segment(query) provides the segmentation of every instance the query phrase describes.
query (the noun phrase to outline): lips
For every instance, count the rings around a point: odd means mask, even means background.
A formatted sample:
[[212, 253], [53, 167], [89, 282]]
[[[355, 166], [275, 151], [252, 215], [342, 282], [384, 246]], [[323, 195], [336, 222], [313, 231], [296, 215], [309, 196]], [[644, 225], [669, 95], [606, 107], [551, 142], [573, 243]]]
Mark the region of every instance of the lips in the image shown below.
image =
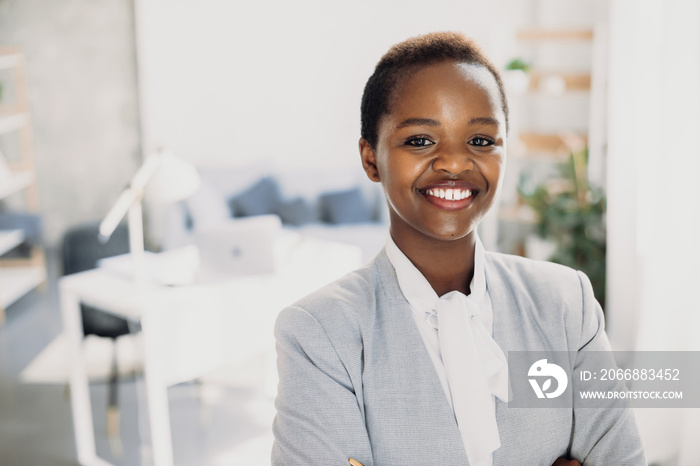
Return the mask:
[[436, 183], [432, 183], [426, 187], [418, 189], [418, 192], [423, 195], [428, 202], [442, 209], [449, 210], [456, 210], [464, 208], [470, 205], [479, 192], [478, 188], [470, 183], [462, 181], [445, 180]]

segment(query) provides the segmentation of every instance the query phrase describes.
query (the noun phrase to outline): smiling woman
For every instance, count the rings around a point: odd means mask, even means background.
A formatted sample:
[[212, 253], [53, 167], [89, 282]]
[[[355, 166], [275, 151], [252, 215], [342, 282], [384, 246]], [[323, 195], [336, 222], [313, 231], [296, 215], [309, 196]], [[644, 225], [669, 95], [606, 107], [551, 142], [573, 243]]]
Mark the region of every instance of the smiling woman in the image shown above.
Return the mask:
[[562, 370], [570, 372], [581, 363], [583, 351], [609, 351], [601, 310], [585, 275], [562, 266], [484, 251], [475, 229], [498, 197], [505, 164], [508, 109], [499, 74], [471, 41], [456, 33], [438, 33], [414, 38], [393, 47], [378, 64], [365, 89], [362, 104], [362, 137], [358, 143], [363, 166], [369, 179], [382, 184], [389, 208], [391, 225], [385, 248], [368, 265], [286, 308], [277, 319], [276, 332], [280, 380], [274, 429], [273, 464], [387, 464], [553, 465], [608, 464], [644, 465], [644, 457], [631, 413], [625, 409], [521, 409], [510, 407], [507, 351], [555, 351], [573, 355]]

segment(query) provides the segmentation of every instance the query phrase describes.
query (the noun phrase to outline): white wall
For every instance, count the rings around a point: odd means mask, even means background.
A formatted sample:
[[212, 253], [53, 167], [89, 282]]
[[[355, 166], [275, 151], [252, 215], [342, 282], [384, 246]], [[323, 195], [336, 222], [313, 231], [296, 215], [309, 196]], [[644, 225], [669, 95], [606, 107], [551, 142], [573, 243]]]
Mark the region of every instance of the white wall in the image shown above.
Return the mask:
[[[608, 333], [615, 349], [653, 351], [700, 351], [697, 290], [700, 283], [700, 249], [697, 232], [700, 221], [700, 192], [697, 181], [700, 164], [696, 140], [700, 121], [700, 3], [693, 0], [669, 0], [664, 2], [628, 0], [611, 1], [610, 85], [610, 133], [608, 167]], [[649, 463], [696, 466], [700, 453], [700, 409], [643, 409], [636, 412]]]
[[359, 164], [357, 145], [360, 130], [359, 109], [363, 87], [375, 64], [390, 45], [417, 34], [440, 30], [457, 30], [475, 38], [491, 53], [492, 37], [505, 27], [502, 12], [504, 2], [441, 0], [432, 1], [396, 0], [337, 2], [315, 1], [137, 0], [138, 37], [145, 145], [166, 144], [182, 157], [197, 162], [226, 162], [239, 163], [267, 157], [283, 164]]

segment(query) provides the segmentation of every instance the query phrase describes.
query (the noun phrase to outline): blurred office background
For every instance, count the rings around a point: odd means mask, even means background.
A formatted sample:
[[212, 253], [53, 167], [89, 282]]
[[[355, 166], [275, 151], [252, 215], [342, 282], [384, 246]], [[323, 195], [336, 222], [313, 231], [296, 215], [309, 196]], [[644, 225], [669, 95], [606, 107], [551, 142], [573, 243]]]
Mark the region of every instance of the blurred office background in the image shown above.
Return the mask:
[[[699, 350], [700, 312], [693, 292], [700, 284], [698, 244], [700, 155], [694, 140], [700, 126], [700, 2], [693, 0], [362, 0], [357, 2], [212, 0], [0, 0], [0, 309], [0, 465], [78, 464], [69, 380], [75, 351], [65, 324], [71, 304], [57, 288], [61, 275], [95, 267], [95, 258], [128, 252], [127, 228], [122, 224], [106, 246], [96, 241], [97, 227], [144, 161], [161, 147], [198, 169], [199, 190], [182, 201], [163, 203], [147, 192], [143, 200], [146, 247], [152, 251], [175, 252], [164, 261], [149, 255], [148, 287], [175, 293], [203, 286], [207, 299], [184, 293], [176, 308], [155, 323], [170, 340], [145, 348], [138, 320], [119, 313], [126, 302], [111, 289], [86, 290], [103, 298], [92, 316], [109, 311], [122, 320], [105, 324], [113, 335], [87, 335], [81, 344], [90, 382], [91, 432], [98, 456], [114, 464], [148, 464], [155, 456], [144, 378], [144, 352], [157, 355], [176, 376], [164, 374], [170, 453], [175, 464], [269, 465], [275, 377], [272, 326], [275, 314], [286, 301], [367, 261], [382, 247], [388, 226], [381, 190], [363, 177], [357, 149], [360, 96], [374, 65], [390, 45], [414, 35], [437, 30], [458, 30], [477, 40], [504, 74], [511, 110], [507, 168], [500, 204], [483, 223], [480, 236], [489, 249], [561, 262], [586, 271], [605, 310], [610, 340], [615, 350]], [[646, 410], [636, 413], [651, 465], [697, 465], [700, 413], [694, 409]], [[101, 263], [105, 280], [130, 281], [128, 261]], [[233, 245], [251, 263], [218, 262]], [[119, 379], [109, 384], [115, 360]], [[228, 292], [212, 285], [229, 280]]]

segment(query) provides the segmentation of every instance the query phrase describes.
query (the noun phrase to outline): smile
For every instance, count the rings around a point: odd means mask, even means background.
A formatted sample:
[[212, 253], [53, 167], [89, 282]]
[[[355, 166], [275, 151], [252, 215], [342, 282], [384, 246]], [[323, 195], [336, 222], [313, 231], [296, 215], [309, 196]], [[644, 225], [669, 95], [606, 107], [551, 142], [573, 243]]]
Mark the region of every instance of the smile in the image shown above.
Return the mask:
[[464, 209], [470, 206], [480, 191], [469, 183], [445, 182], [418, 190], [425, 200], [434, 206], [442, 210], [453, 211]]
[[427, 195], [433, 197], [450, 201], [459, 201], [471, 197], [472, 191], [468, 189], [441, 189], [435, 188], [433, 189], [428, 189], [425, 191]]

